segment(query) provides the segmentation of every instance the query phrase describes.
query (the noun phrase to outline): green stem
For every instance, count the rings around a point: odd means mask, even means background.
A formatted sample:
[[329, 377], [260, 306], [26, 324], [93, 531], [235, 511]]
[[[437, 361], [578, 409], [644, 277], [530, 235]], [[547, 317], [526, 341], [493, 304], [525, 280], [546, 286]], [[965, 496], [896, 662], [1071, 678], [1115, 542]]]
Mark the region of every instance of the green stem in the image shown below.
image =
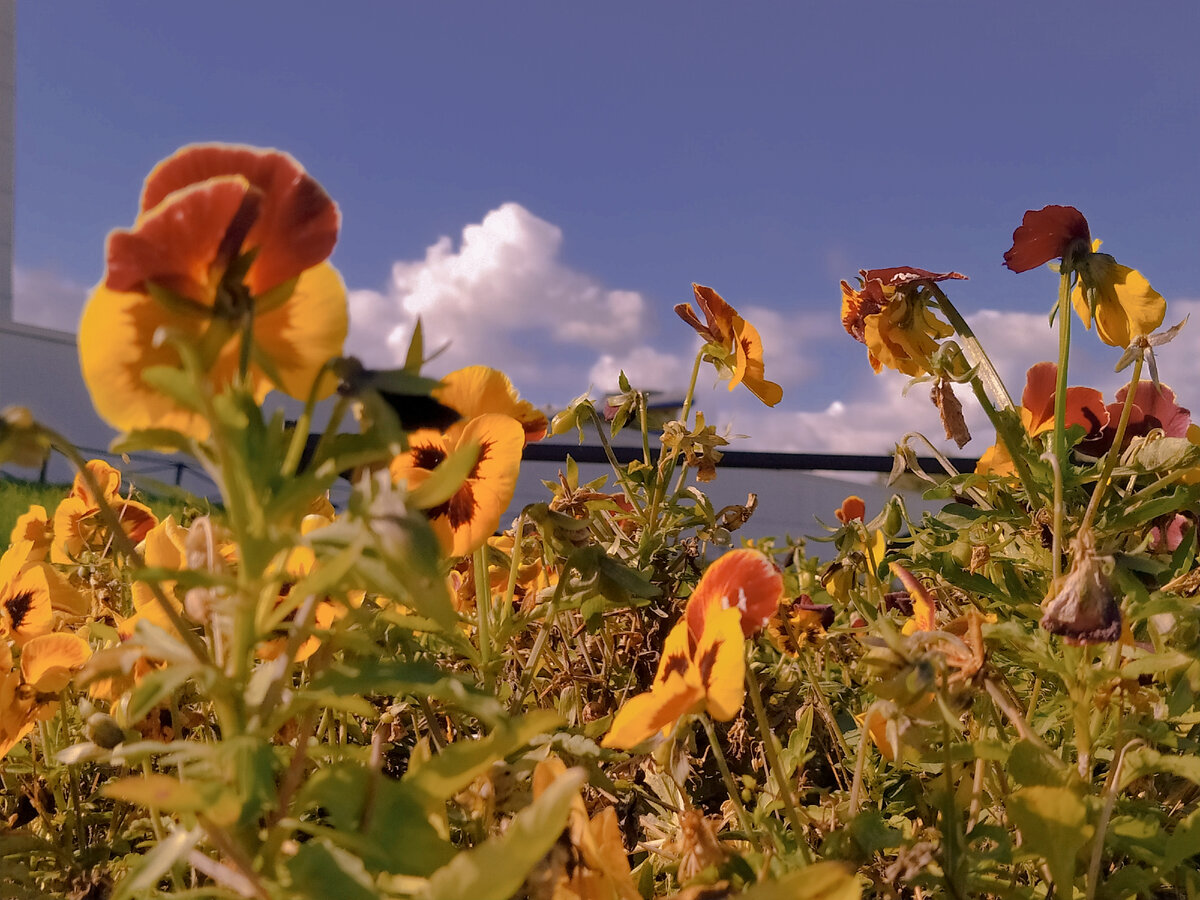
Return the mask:
[[1099, 509], [1101, 499], [1110, 484], [1112, 473], [1121, 454], [1121, 448], [1134, 404], [1136, 389], [1139, 382], [1144, 360], [1144, 353], [1138, 353], [1134, 360], [1133, 370], [1121, 414], [1111, 447], [1106, 454], [1100, 475], [1081, 524], [1080, 530], [1090, 527]]
[[766, 711], [757, 677], [752, 665], [753, 652], [748, 650], [745, 669], [745, 679], [771, 773], [774, 777], [779, 795], [794, 833], [798, 853], [806, 866], [812, 862], [811, 854], [806, 842], [800, 817], [790, 783], [781, 761], [779, 749]]
[[1059, 293], [1057, 308], [1059, 335], [1058, 366], [1055, 397], [1054, 444], [1054, 452], [1065, 472], [1068, 465], [1065, 422], [1071, 321], [1072, 311], [1070, 301], [1071, 278], [1072, 270], [1064, 259], [1061, 266]]
[[475, 551], [473, 565], [474, 570], [480, 662], [485, 686], [490, 689], [492, 680], [491, 669], [491, 657], [492, 653], [490, 627], [490, 615], [491, 595], [487, 564], [487, 542]]
[[323, 364], [316, 377], [306, 398], [305, 405], [302, 412], [297, 420], [282, 468], [283, 478], [289, 478], [295, 474], [299, 466], [308, 439], [319, 390], [330, 367], [330, 361]]
[[1014, 409], [1015, 405], [996, 369], [971, 328], [948, 297], [936, 283], [930, 282], [929, 287], [939, 306], [949, 323], [961, 337], [970, 361], [978, 370], [978, 375], [997, 402], [1004, 410]]
[[754, 830], [750, 817], [740, 798], [740, 790], [736, 783], [720, 745], [713, 722], [707, 713], [701, 713], [699, 718], [705, 730], [716, 761], [743, 832], [747, 841], [754, 844], [759, 844], [758, 836]]

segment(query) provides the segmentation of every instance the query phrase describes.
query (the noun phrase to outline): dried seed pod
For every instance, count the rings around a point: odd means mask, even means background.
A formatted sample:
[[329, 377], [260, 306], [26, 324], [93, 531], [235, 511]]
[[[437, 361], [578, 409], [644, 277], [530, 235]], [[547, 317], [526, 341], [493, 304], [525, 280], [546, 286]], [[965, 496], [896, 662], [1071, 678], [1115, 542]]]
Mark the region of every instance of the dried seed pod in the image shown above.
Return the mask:
[[1112, 558], [1097, 555], [1093, 536], [1089, 529], [1078, 534], [1074, 544], [1074, 561], [1068, 574], [1052, 587], [1051, 593], [1043, 603], [1044, 612], [1040, 625], [1052, 633], [1061, 635], [1071, 644], [1112, 643], [1120, 638], [1122, 627], [1120, 607], [1113, 590], [1110, 574]]

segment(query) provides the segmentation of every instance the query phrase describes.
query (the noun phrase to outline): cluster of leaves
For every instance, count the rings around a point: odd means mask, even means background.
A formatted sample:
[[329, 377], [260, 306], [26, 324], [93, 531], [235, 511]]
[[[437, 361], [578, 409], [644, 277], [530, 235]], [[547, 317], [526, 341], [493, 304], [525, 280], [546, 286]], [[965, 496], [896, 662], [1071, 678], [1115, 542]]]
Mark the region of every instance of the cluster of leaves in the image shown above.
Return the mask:
[[[342, 322], [345, 298], [325, 261], [338, 216], [290, 156], [246, 148], [189, 147], [151, 173], [138, 223], [110, 239], [108, 271], [85, 316], [85, 377], [97, 392], [114, 378], [124, 399], [101, 409], [124, 433], [117, 450], [171, 447], [203, 465], [221, 490], [221, 507], [159, 520], [106, 469], [16, 409], [0, 421], [0, 454], [24, 462], [53, 447], [76, 463], [80, 477], [57, 511], [23, 516], [0, 563], [0, 895], [418, 898], [766, 898], [1190, 896], [1200, 889], [1200, 619], [1195, 606], [1200, 447], [1164, 386], [1139, 379], [1162, 320], [1141, 281], [1098, 255], [1075, 217], [1053, 211], [1049, 258], [1060, 259], [1059, 329], [1077, 313], [1131, 350], [1132, 383], [1110, 408], [1067, 390], [1064, 346], [1049, 401], [1031, 385], [1017, 408], [938, 282], [962, 277], [916, 269], [865, 271], [861, 290], [843, 285], [843, 320], [875, 364], [932, 381], [949, 433], [965, 438], [953, 386], [968, 384], [997, 424], [997, 448], [977, 472], [925, 475], [907, 444], [897, 450], [898, 473], [911, 469], [945, 505], [914, 520], [898, 497], [872, 515], [849, 497], [826, 534], [825, 562], [791, 538], [734, 547], [755, 503], [716, 510], [699, 485], [719, 476], [722, 439], [692, 407], [696, 375], [678, 417], [655, 432], [648, 397], [626, 382], [602, 409], [582, 397], [548, 424], [499, 374], [473, 366], [433, 383], [418, 374], [425, 354], [418, 329], [404, 369], [376, 373], [306, 338], [306, 315]], [[642, 456], [587, 484], [569, 461], [545, 499], [501, 524], [525, 442], [578, 427], [603, 444], [628, 427], [641, 431]], [[781, 393], [766, 377], [757, 332], [713, 290], [694, 287], [705, 321], [683, 304], [679, 315], [706, 339], [698, 356], [772, 406]], [[261, 396], [274, 387], [306, 401], [299, 424], [263, 413]], [[119, 312], [134, 337], [115, 349], [89, 344]], [[324, 499], [335, 479], [349, 474], [353, 490], [341, 511]], [[1126, 319], [1115, 279], [1140, 291]], [[319, 407], [328, 414], [319, 440], [307, 440]], [[1020, 265], [1039, 254], [1016, 240]]]

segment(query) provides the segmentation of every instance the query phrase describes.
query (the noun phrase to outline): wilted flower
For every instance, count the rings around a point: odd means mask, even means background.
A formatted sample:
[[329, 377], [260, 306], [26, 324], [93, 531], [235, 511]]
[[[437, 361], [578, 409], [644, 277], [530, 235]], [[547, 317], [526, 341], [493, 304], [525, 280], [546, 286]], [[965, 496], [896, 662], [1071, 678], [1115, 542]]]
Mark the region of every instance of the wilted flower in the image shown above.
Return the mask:
[[767, 406], [775, 406], [782, 398], [782, 389], [778, 384], [765, 380], [762, 342], [758, 331], [748, 322], [713, 289], [693, 283], [694, 296], [705, 317], [705, 322], [701, 322], [688, 302], [675, 305], [675, 312], [710, 344], [722, 349], [723, 353], [720, 358], [710, 353], [706, 356], [721, 371], [730, 371], [729, 391], [742, 383]]
[[1050, 593], [1043, 602], [1043, 614], [1040, 625], [1048, 631], [1064, 636], [1068, 643], [1077, 644], [1112, 643], [1121, 637], [1122, 621], [1120, 607], [1114, 591], [1110, 573], [1113, 562], [1112, 558], [1099, 556], [1096, 552], [1094, 538], [1090, 530], [1080, 531], [1074, 542], [1074, 559], [1070, 571], [1053, 586]]
[[938, 348], [937, 341], [952, 334], [954, 329], [937, 318], [927, 302], [927, 291], [922, 287], [935, 282], [966, 279], [958, 272], [937, 273], [913, 267], [899, 267], [886, 269], [860, 270], [860, 287], [854, 290], [846, 281], [841, 281], [843, 326], [850, 335], [867, 346], [869, 362], [876, 373], [887, 367], [911, 376], [926, 374], [931, 370], [931, 358]]

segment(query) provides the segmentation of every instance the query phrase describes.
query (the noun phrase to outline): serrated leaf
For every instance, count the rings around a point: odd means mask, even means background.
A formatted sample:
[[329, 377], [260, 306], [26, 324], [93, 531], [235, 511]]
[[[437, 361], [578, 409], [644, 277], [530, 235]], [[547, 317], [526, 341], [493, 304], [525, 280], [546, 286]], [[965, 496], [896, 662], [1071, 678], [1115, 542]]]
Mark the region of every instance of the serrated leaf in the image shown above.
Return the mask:
[[1192, 756], [1180, 756], [1165, 754], [1148, 747], [1138, 747], [1126, 752], [1121, 771], [1121, 791], [1134, 781], [1149, 774], [1164, 773], [1187, 779], [1200, 787], [1200, 757]]
[[515, 895], [530, 871], [557, 841], [566, 825], [572, 803], [586, 779], [582, 770], [572, 768], [555, 780], [536, 801], [514, 816], [504, 834], [470, 850], [459, 853], [450, 863], [435, 872], [418, 896], [424, 900], [508, 900]]

